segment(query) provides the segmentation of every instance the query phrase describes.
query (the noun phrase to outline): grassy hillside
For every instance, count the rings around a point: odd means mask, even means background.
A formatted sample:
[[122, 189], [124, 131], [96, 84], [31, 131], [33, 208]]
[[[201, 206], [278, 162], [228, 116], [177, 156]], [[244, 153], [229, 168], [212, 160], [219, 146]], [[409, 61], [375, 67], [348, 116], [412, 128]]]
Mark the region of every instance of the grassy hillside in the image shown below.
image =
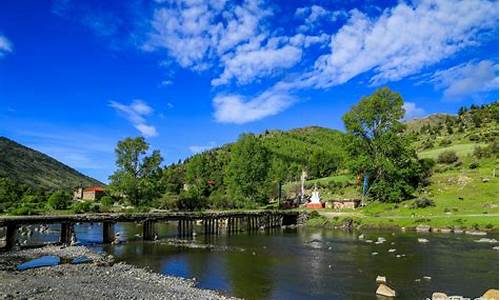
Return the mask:
[[102, 183], [94, 179], [84, 175], [68, 166], [38, 151], [24, 146], [4, 137], [0, 137], [0, 177], [7, 177], [19, 183], [25, 183], [37, 187], [49, 189], [72, 189], [80, 185], [85, 186], [98, 185], [102, 185]]
[[[355, 212], [345, 212], [360, 223], [372, 226], [388, 226], [393, 225], [410, 227], [423, 224], [440, 227], [485, 228], [487, 229], [498, 228], [498, 201], [499, 197], [498, 164], [498, 102], [485, 106], [462, 110], [460, 115], [454, 116], [440, 114], [417, 120], [409, 121], [407, 132], [414, 135], [419, 158], [432, 158], [436, 163], [428, 186], [422, 188], [415, 193], [415, 198], [395, 204], [374, 202], [369, 203], [363, 208]], [[325, 200], [342, 196], [342, 192], [359, 196], [359, 188], [351, 181], [343, 190], [333, 190], [326, 188], [323, 193]], [[440, 163], [438, 157], [445, 151], [453, 151], [458, 157], [457, 161], [450, 163]], [[416, 201], [419, 197], [432, 200], [433, 205], [422, 208], [416, 208]], [[333, 181], [335, 177], [329, 177], [308, 182], [308, 184]], [[332, 219], [325, 220], [320, 222], [336, 222]]]

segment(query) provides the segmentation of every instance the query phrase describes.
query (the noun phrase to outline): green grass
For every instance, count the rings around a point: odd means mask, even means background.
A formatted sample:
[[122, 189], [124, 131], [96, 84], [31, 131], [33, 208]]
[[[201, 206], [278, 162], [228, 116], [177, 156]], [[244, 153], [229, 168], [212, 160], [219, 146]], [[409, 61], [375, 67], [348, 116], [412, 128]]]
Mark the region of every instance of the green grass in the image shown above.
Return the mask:
[[[343, 211], [344, 215], [340, 218], [334, 219], [330, 217], [313, 221], [312, 225], [317, 226], [322, 224], [326, 226], [335, 225], [342, 222], [342, 218], [350, 217], [355, 219], [359, 224], [371, 227], [385, 227], [398, 226], [413, 227], [419, 224], [426, 224], [438, 227], [455, 227], [489, 229], [499, 229], [498, 210], [498, 158], [488, 158], [477, 160], [469, 155], [461, 156], [462, 165], [457, 167], [438, 165], [436, 169], [445, 170], [440, 173], [434, 173], [431, 179], [431, 184], [419, 192], [414, 196], [432, 199], [436, 205], [424, 208], [412, 208], [413, 200], [408, 200], [398, 203], [390, 203], [370, 202], [364, 207], [353, 212]], [[472, 161], [479, 163], [479, 167], [475, 169], [468, 169]], [[333, 210], [320, 210], [325, 213]]]
[[475, 147], [480, 146], [486, 146], [486, 144], [474, 143], [469, 143], [465, 144], [459, 144], [453, 145], [446, 147], [428, 150], [423, 151], [418, 154], [419, 158], [431, 158], [436, 160], [438, 158], [439, 154], [445, 151], [450, 150], [455, 151], [457, 155], [461, 158], [463, 158], [473, 153]]

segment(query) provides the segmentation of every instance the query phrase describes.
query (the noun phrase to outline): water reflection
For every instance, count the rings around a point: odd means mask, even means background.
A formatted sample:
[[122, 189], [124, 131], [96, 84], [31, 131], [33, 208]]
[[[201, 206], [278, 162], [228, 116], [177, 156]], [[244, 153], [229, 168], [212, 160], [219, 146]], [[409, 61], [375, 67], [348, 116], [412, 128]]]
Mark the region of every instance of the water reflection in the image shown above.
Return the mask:
[[[219, 290], [231, 295], [251, 300], [286, 299], [375, 299], [376, 275], [385, 275], [400, 295], [397, 299], [426, 299], [436, 290], [476, 298], [489, 288], [498, 288], [498, 251], [492, 249], [492, 245], [473, 242], [477, 237], [452, 234], [428, 234], [380, 232], [365, 233], [365, 238], [375, 241], [380, 237], [387, 241], [377, 244], [358, 239], [359, 234], [342, 231], [301, 229], [247, 234], [211, 236], [200, 235], [186, 239], [183, 245], [173, 245], [164, 239], [175, 237], [177, 232], [174, 224], [158, 225], [159, 235], [163, 240], [155, 242], [142, 242], [142, 226], [137, 224], [117, 224], [115, 228], [120, 240], [130, 242], [114, 245], [93, 245], [97, 250], [111, 253], [118, 259], [164, 274], [196, 279], [199, 287]], [[77, 240], [87, 244], [99, 243], [102, 237], [100, 224], [86, 225], [76, 226]], [[40, 240], [57, 239], [59, 228], [51, 226], [51, 231], [44, 236], [33, 235]], [[431, 242], [424, 244], [418, 243], [417, 237], [426, 237]], [[424, 280], [423, 276], [430, 276], [432, 280]], [[372, 252], [380, 254], [373, 257]], [[192, 242], [193, 248], [187, 247]], [[212, 247], [199, 247], [204, 245]]]

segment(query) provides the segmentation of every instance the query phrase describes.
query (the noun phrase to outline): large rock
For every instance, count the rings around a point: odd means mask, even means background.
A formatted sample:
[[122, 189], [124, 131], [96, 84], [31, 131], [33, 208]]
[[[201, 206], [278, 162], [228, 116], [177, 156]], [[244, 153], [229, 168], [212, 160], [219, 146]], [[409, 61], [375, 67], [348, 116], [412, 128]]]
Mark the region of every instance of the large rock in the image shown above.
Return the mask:
[[381, 296], [390, 297], [396, 297], [396, 291], [391, 288], [385, 284], [381, 283], [376, 291], [376, 294]]
[[417, 232], [430, 232], [431, 228], [431, 226], [422, 224], [421, 224], [417, 226], [416, 229]]
[[432, 295], [432, 300], [448, 300], [448, 298], [447, 294], [440, 292], [434, 292]]
[[494, 289], [489, 289], [482, 295], [483, 300], [499, 300], [499, 291]]

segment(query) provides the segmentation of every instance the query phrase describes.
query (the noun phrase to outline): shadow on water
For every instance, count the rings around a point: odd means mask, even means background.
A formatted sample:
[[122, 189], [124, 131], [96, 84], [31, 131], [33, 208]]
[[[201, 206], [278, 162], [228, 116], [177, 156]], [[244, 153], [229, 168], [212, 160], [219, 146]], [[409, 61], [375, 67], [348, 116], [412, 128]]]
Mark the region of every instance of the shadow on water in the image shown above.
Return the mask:
[[[358, 239], [359, 234], [333, 230], [299, 229], [231, 235], [206, 236], [200, 235], [180, 240], [175, 238], [177, 231], [175, 224], [158, 224], [160, 241], [146, 242], [141, 240], [142, 226], [137, 224], [117, 224], [115, 228], [120, 240], [129, 242], [115, 245], [100, 245], [102, 228], [97, 224], [76, 226], [78, 240], [113, 255], [119, 260], [164, 274], [196, 279], [198, 287], [220, 290], [231, 295], [251, 300], [286, 299], [377, 299], [375, 277], [383, 274], [399, 294], [398, 299], [426, 299], [436, 290], [473, 298], [482, 295], [488, 288], [498, 288], [498, 251], [491, 248], [495, 245], [475, 242], [477, 237], [455, 234], [430, 234], [378, 232], [366, 232], [363, 240]], [[430, 242], [424, 244], [417, 242], [418, 237], [425, 237]], [[384, 238], [384, 243], [366, 242]]]

